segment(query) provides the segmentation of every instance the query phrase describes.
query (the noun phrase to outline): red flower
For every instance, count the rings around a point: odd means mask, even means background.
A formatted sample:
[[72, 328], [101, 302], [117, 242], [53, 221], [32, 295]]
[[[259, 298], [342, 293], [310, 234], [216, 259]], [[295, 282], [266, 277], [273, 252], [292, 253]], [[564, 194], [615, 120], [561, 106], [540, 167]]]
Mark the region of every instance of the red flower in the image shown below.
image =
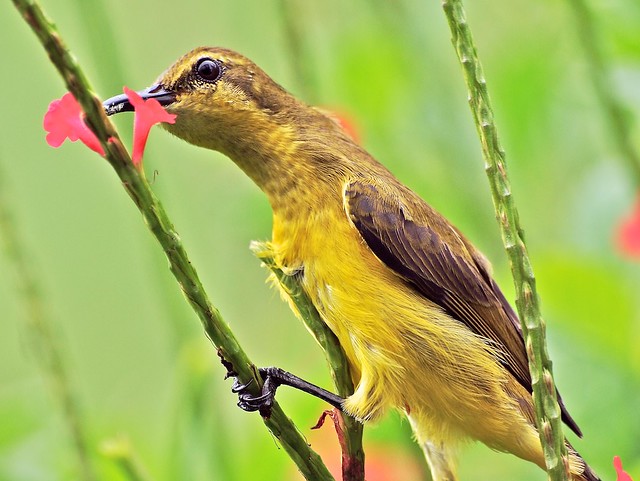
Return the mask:
[[135, 110], [134, 131], [134, 138], [132, 160], [137, 167], [140, 164], [151, 127], [157, 123], [167, 122], [173, 124], [177, 115], [168, 113], [160, 104], [156, 99], [151, 99], [145, 100], [134, 91], [124, 86], [124, 92]]
[[55, 100], [50, 103], [47, 112], [44, 117], [43, 126], [47, 133], [46, 140], [49, 145], [56, 148], [60, 146], [67, 138], [72, 142], [80, 140], [89, 148], [103, 156], [104, 156], [104, 151], [98, 139], [95, 135], [84, 122], [84, 114], [79, 104], [71, 93], [67, 93], [60, 99]]
[[617, 481], [633, 481], [630, 475], [624, 471], [622, 466], [622, 462], [619, 456], [614, 456], [613, 464], [617, 474]]
[[[58, 148], [67, 138], [73, 142], [80, 140], [91, 149], [103, 156], [106, 155], [98, 139], [84, 122], [84, 114], [80, 106], [71, 93], [67, 93], [60, 99], [52, 101], [44, 118], [43, 125], [47, 133], [46, 140], [49, 145]], [[156, 99], [144, 100], [135, 92], [124, 86], [124, 91], [135, 110], [133, 151], [132, 158], [134, 164], [139, 167], [151, 127], [157, 123], [165, 122], [174, 124], [176, 115], [167, 113]]]
[[626, 257], [640, 260], [640, 194], [637, 199], [633, 210], [629, 216], [623, 218], [617, 230], [616, 241], [619, 251]]

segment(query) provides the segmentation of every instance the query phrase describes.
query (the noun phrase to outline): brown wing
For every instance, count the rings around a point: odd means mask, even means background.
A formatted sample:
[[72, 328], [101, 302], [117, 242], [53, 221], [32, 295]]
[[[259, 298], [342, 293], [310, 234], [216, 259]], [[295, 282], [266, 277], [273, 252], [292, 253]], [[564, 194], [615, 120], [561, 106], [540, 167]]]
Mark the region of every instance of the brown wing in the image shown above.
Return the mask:
[[[463, 323], [473, 332], [488, 339], [500, 352], [500, 362], [528, 392], [532, 391], [526, 351], [517, 316], [490, 275], [485, 259], [443, 217], [411, 191], [403, 187], [402, 198], [389, 188], [362, 181], [355, 181], [346, 185], [344, 193], [345, 209], [351, 221], [369, 247], [380, 260], [403, 278], [421, 294], [441, 307], [447, 314]], [[581, 435], [579, 428], [570, 416], [559, 398], [564, 421], [576, 434]]]

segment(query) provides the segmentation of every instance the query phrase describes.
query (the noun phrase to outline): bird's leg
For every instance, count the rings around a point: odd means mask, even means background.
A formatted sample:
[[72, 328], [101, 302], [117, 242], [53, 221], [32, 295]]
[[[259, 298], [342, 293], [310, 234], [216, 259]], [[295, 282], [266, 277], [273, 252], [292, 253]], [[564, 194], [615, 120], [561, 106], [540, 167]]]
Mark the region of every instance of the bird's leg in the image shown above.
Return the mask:
[[[237, 393], [239, 397], [238, 406], [245, 411], [259, 411], [262, 416], [266, 418], [270, 416], [277, 388], [282, 385], [286, 385], [303, 391], [327, 402], [338, 409], [342, 410], [343, 398], [326, 390], [304, 380], [282, 369], [275, 367], [258, 368], [258, 370], [263, 380], [263, 384], [261, 394], [256, 396], [246, 391], [251, 382], [242, 384], [236, 379], [232, 387], [232, 392]], [[227, 377], [234, 377], [235, 373], [229, 372]]]

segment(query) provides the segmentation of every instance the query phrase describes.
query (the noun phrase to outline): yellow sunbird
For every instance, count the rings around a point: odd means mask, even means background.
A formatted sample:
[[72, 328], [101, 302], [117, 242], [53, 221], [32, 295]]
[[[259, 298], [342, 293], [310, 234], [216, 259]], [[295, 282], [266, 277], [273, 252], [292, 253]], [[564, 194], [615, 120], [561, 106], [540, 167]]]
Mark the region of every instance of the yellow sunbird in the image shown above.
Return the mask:
[[[379, 419], [390, 407], [406, 412], [436, 481], [456, 480], [452, 456], [460, 442], [473, 438], [496, 450], [508, 452], [545, 468], [545, 464], [534, 417], [531, 382], [519, 319], [492, 278], [488, 261], [456, 228], [349, 137], [335, 121], [321, 111], [294, 98], [249, 59], [228, 49], [199, 47], [180, 58], [150, 88], [139, 93], [145, 98], [156, 98], [171, 113], [177, 114], [176, 124], [163, 124], [164, 129], [192, 144], [221, 152], [232, 159], [267, 195], [273, 211], [273, 238], [268, 244], [269, 254], [285, 272], [295, 273], [323, 320], [338, 338], [346, 354], [356, 389], [346, 400], [320, 389], [307, 389], [362, 421]], [[567, 441], [572, 480], [595, 481], [599, 479]], [[255, 410], [272, 401], [273, 391], [256, 398], [240, 393], [241, 408]], [[117, 96], [103, 103], [108, 114], [132, 109], [125, 96]], [[581, 432], [560, 400], [563, 421], [581, 437]], [[293, 377], [267, 382], [265, 386], [302, 381]], [[281, 370], [268, 368], [261, 371], [265, 377], [282, 375]]]

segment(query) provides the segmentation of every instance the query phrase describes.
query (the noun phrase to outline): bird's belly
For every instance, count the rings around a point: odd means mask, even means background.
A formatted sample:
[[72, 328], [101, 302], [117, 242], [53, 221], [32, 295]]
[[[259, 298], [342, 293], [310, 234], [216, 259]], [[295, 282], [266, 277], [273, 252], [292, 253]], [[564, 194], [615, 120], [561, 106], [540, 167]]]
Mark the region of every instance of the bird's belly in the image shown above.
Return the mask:
[[356, 389], [344, 404], [347, 410], [360, 419], [376, 419], [391, 407], [407, 410], [423, 427], [429, 438], [447, 440], [469, 436], [482, 439], [482, 429], [505, 430], [509, 427], [503, 420], [513, 417], [516, 410], [513, 401], [504, 393], [505, 374], [485, 340], [474, 334], [460, 322], [447, 315], [434, 303], [424, 297], [380, 261], [356, 235], [346, 232], [323, 237], [320, 241], [307, 240], [305, 252], [297, 256], [295, 264], [303, 269], [302, 284], [321, 316], [338, 338], [350, 363]]

